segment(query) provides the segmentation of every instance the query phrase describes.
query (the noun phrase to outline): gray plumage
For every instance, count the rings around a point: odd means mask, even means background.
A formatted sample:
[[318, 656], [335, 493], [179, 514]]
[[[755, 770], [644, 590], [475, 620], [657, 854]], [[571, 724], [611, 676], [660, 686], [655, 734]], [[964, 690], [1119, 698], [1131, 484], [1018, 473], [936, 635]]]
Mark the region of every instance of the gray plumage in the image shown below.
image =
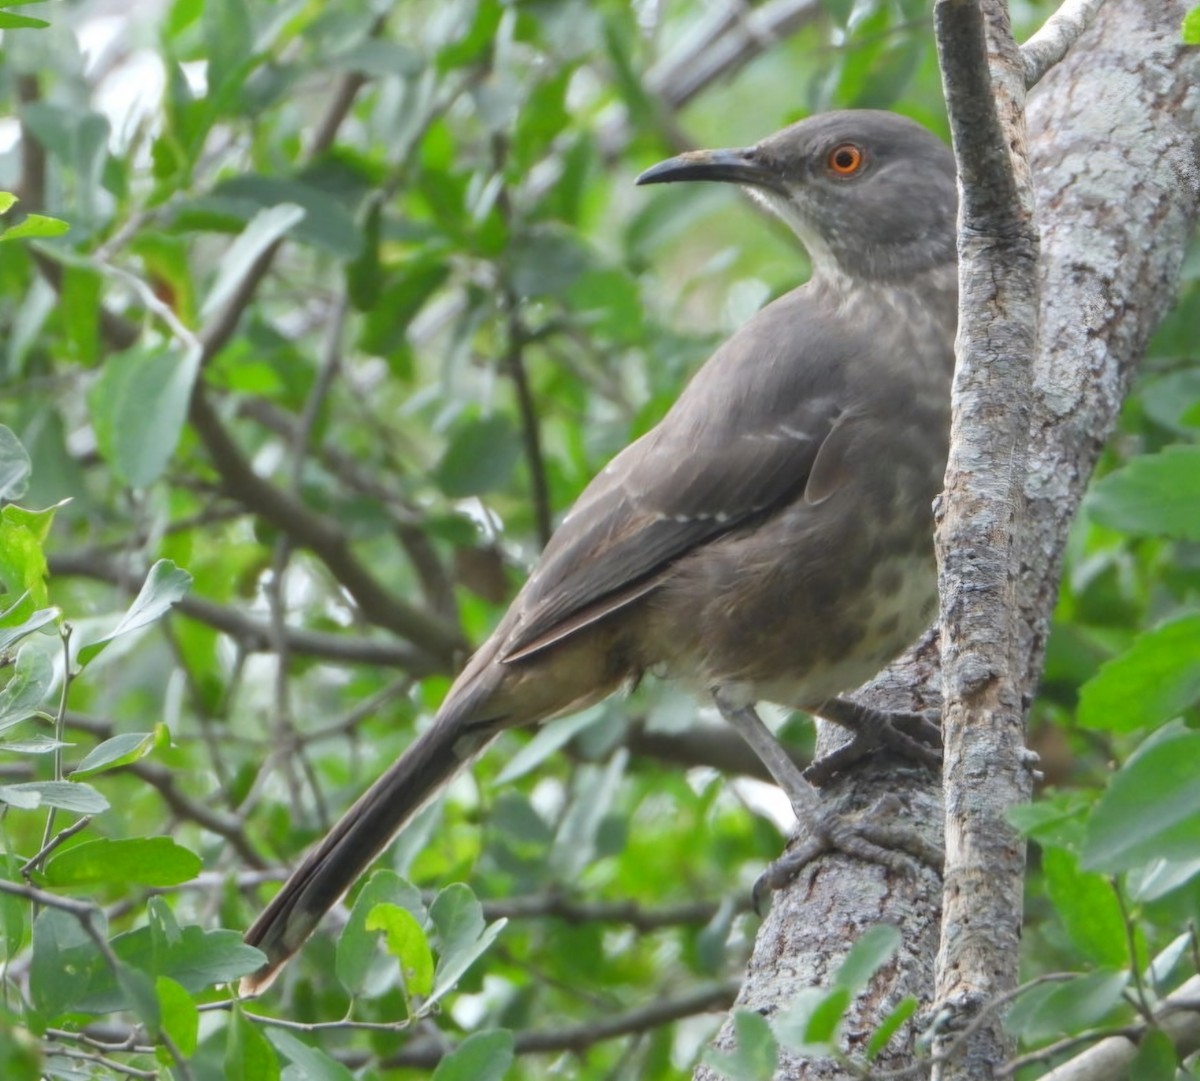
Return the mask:
[[505, 727], [536, 722], [589, 704], [652, 669], [739, 704], [765, 700], [813, 710], [873, 675], [927, 627], [936, 607], [931, 504], [941, 487], [947, 448], [956, 305], [954, 166], [948, 148], [911, 120], [875, 111], [843, 111], [806, 119], [746, 150], [692, 151], [644, 173], [641, 184], [700, 179], [741, 183], [791, 225], [811, 253], [811, 282], [773, 302], [742, 326], [700, 370], [659, 425], [619, 454], [579, 497], [500, 624], [451, 688], [434, 722], [311, 852], [245, 936], [271, 959], [243, 988], [260, 991], [399, 829], [442, 783]]

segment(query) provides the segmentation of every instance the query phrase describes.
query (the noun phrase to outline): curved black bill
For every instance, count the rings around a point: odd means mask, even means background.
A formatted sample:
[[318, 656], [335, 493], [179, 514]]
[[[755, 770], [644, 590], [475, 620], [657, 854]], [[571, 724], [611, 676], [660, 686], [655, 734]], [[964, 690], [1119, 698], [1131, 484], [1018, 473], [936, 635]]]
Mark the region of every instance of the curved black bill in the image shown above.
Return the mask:
[[777, 174], [762, 162], [759, 151], [752, 147], [727, 149], [690, 151], [659, 163], [642, 173], [635, 182], [639, 185], [699, 180], [729, 182], [779, 190], [783, 184]]

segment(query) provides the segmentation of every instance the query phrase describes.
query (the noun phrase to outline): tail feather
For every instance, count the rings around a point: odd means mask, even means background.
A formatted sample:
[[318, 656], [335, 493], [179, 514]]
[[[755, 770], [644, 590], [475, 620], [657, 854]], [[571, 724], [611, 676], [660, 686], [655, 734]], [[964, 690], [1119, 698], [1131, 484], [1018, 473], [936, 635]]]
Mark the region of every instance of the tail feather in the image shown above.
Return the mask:
[[500, 726], [462, 720], [462, 711], [456, 710], [453, 716], [444, 714], [357, 800], [316, 847], [312, 849], [248, 931], [244, 940], [267, 954], [267, 964], [241, 981], [240, 994], [257, 995], [270, 985], [282, 965], [306, 941], [326, 913], [369, 866], [399, 830], [447, 780], [469, 762], [498, 733]]

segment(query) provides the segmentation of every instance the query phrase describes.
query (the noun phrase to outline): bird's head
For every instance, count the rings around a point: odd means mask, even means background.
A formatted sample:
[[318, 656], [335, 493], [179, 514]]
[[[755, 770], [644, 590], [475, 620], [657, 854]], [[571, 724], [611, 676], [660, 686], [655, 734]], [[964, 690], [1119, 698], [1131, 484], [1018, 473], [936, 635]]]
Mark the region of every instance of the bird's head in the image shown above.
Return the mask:
[[638, 177], [637, 184], [703, 180], [739, 183], [788, 223], [808, 249], [816, 274], [836, 272], [858, 279], [899, 280], [954, 260], [957, 197], [953, 156], [942, 142], [919, 124], [896, 114], [871, 110], [845, 110], [816, 115], [790, 126], [748, 148], [690, 151], [654, 166]]

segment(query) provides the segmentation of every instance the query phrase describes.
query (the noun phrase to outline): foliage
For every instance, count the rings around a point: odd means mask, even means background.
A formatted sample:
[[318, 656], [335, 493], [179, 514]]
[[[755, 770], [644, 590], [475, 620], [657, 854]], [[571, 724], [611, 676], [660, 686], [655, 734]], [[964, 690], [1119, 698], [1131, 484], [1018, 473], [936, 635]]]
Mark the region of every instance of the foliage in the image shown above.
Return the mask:
[[[807, 111], [836, 106], [898, 107], [942, 131], [940, 94], [925, 2], [774, 4], [804, 15], [717, 65], [742, 28], [692, 0], [652, 6], [586, 2], [173, 0], [155, 17], [102, 20], [66, 3], [37, 19], [4, 12], [0, 88], [13, 124], [0, 163], [4, 226], [0, 248], [0, 764], [6, 852], [0, 878], [6, 993], [0, 1012], [0, 1077], [116, 1076], [119, 1067], [187, 1077], [677, 1078], [687, 1076], [731, 997], [754, 930], [748, 886], [783, 838], [751, 787], [724, 780], [685, 738], [696, 707], [658, 684], [535, 733], [513, 733], [411, 825], [260, 1005], [233, 1003], [228, 986], [259, 962], [239, 936], [285, 869], [429, 719], [467, 647], [485, 637], [556, 518], [609, 456], [656, 421], [716, 339], [804, 274], [804, 259], [781, 229], [720, 191], [636, 191], [636, 172], [685, 146], [747, 143]], [[1188, 301], [1163, 330], [1072, 544], [1034, 731], [1048, 787], [1019, 817], [1039, 856], [1030, 878], [1029, 972], [1075, 971], [1074, 984], [1035, 986], [1009, 1019], [1030, 1046], [1132, 1013], [1123, 995], [1169, 991], [1190, 968], [1200, 885], [1196, 743], [1198, 571], [1194, 465], [1200, 398]], [[832, 1052], [845, 1006], [890, 954], [886, 933], [868, 936], [831, 982], [772, 1023], [739, 1013], [737, 1050], [710, 1060], [732, 1077], [768, 1076], [778, 1046]], [[906, 1002], [869, 1045], [873, 1055], [915, 1010]]]

